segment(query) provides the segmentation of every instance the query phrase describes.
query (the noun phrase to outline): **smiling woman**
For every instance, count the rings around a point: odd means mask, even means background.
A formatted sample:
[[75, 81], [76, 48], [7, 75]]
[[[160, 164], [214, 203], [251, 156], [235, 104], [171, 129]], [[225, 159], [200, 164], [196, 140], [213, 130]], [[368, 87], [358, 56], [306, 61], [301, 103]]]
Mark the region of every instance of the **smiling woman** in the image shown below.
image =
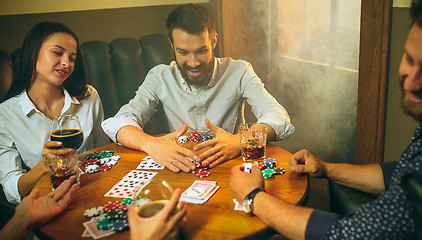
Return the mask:
[[15, 204], [19, 203], [24, 196], [28, 195], [38, 180], [47, 173], [47, 169], [42, 160], [45, 155], [50, 154], [59, 155], [71, 153], [76, 149], [65, 148], [55, 149], [63, 143], [56, 141], [49, 141], [53, 118], [63, 115], [71, 114], [79, 117], [82, 129], [87, 135], [78, 151], [82, 152], [106, 144], [107, 138], [100, 128], [100, 124], [103, 119], [103, 111], [100, 99], [95, 89], [87, 84], [87, 78], [85, 62], [80, 50], [77, 37], [69, 28], [62, 24], [49, 22], [41, 22], [33, 27], [27, 34], [21, 47], [13, 57], [13, 82], [6, 96], [6, 100], [0, 104], [0, 163], [2, 167], [0, 171], [0, 182], [8, 202]]

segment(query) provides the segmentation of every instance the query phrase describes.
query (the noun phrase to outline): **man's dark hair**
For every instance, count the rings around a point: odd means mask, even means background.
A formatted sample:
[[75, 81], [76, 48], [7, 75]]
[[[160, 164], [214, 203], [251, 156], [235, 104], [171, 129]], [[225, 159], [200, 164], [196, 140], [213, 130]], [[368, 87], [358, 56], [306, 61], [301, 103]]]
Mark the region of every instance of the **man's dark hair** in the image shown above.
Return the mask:
[[30, 88], [36, 75], [36, 66], [39, 52], [44, 41], [52, 34], [60, 32], [67, 33], [73, 36], [77, 44], [77, 54], [73, 73], [64, 81], [63, 86], [69, 93], [71, 96], [82, 97], [86, 94], [88, 79], [85, 61], [79, 45], [78, 39], [74, 33], [66, 26], [60, 23], [48, 22], [40, 22], [33, 27], [27, 34], [20, 49], [16, 50], [12, 55], [13, 81], [9, 90], [6, 95], [5, 100], [15, 96]]
[[190, 34], [198, 34], [208, 30], [209, 36], [213, 36], [216, 31], [215, 21], [210, 11], [206, 8], [200, 5], [194, 4], [188, 4], [180, 6], [170, 13], [167, 19], [166, 24], [168, 32], [168, 36], [173, 44], [173, 38], [172, 34], [173, 30], [177, 28], [182, 30]]
[[413, 26], [413, 23], [417, 23], [421, 28], [422, 26], [422, 0], [412, 0], [410, 11], [410, 12], [412, 23]]

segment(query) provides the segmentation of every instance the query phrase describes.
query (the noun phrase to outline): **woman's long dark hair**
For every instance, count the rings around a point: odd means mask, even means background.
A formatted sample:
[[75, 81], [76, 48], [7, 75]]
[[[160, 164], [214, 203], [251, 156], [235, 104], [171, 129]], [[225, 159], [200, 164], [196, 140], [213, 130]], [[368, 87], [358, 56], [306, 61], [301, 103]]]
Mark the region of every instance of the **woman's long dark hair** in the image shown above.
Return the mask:
[[41, 22], [37, 24], [28, 32], [20, 49], [19, 49], [12, 54], [12, 65], [14, 74], [11, 86], [4, 100], [6, 100], [19, 94], [23, 91], [30, 88], [36, 76], [36, 64], [38, 59], [38, 55], [42, 44], [46, 39], [46, 38], [52, 34], [60, 32], [67, 33], [73, 36], [77, 44], [77, 55], [73, 73], [64, 81], [63, 86], [69, 93], [71, 96], [82, 97], [86, 94], [87, 88], [88, 78], [86, 66], [84, 58], [79, 45], [78, 39], [74, 33], [66, 26], [60, 23], [48, 22]]

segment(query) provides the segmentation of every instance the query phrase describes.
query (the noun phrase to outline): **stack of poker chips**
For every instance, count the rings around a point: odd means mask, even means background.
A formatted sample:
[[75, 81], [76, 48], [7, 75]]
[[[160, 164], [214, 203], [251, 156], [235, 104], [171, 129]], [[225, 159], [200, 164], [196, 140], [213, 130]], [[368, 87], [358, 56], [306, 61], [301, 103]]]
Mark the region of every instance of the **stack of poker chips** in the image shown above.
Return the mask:
[[208, 167], [207, 166], [203, 166], [199, 163], [195, 162], [196, 168], [197, 169], [190, 171], [193, 173], [198, 177], [203, 178], [207, 177], [211, 175], [211, 172], [208, 171]]
[[214, 136], [210, 133], [203, 133], [196, 131], [192, 131], [194, 132], [187, 133], [187, 135], [183, 135], [179, 137], [178, 136], [177, 142], [182, 144], [185, 143], [191, 142], [196, 143], [207, 141], [212, 139], [213, 137]]
[[100, 152], [94, 152], [86, 154], [84, 157], [85, 172], [90, 173], [95, 173], [99, 171], [105, 171], [110, 170], [113, 165], [117, 164], [118, 160], [122, 157], [118, 155], [113, 155], [113, 151], [102, 151]]
[[262, 170], [262, 174], [264, 179], [268, 179], [273, 178], [274, 175], [276, 174], [281, 175], [285, 173], [285, 169], [276, 167], [277, 163], [276, 164], [276, 159], [272, 158], [265, 158], [263, 161], [263, 162], [258, 163], [261, 170]]
[[134, 205], [137, 209], [150, 201], [151, 200], [141, 197], [137, 197], [136, 200], [129, 198], [123, 199], [122, 202], [118, 201], [110, 201], [104, 204], [104, 206], [100, 206], [87, 209], [84, 212], [84, 216], [88, 218], [94, 218], [97, 222], [97, 229], [103, 231], [111, 230], [117, 232], [123, 231], [128, 228], [127, 209], [128, 205]]

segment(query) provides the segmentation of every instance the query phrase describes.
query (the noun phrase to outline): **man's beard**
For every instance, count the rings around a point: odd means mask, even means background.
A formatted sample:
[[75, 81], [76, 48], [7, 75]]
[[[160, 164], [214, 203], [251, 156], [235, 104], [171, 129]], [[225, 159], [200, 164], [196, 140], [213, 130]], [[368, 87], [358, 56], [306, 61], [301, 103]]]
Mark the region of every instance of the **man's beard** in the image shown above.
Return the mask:
[[410, 101], [406, 93], [403, 88], [404, 80], [406, 79], [401, 79], [400, 82], [402, 90], [401, 106], [405, 114], [406, 114], [412, 117], [418, 121], [422, 121], [422, 104], [416, 104]]
[[186, 64], [183, 65], [183, 67], [179, 65], [176, 60], [176, 64], [184, 80], [190, 85], [199, 86], [197, 87], [209, 85], [208, 84], [212, 76], [214, 68], [214, 53], [213, 56], [211, 60], [206, 64], [201, 63], [197, 68], [200, 68], [201, 74], [201, 76], [197, 77], [190, 78], [186, 72], [193, 68], [190, 67]]

